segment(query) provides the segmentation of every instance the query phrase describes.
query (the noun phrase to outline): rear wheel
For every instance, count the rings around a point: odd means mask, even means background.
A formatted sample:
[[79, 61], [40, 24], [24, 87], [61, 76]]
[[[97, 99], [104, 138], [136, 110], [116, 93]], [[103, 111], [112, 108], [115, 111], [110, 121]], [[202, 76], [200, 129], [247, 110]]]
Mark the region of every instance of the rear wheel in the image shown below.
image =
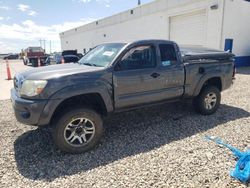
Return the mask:
[[57, 122], [55, 127], [53, 136], [56, 146], [60, 149], [65, 152], [72, 153], [79, 153], [87, 151], [93, 148], [100, 141], [103, 131], [103, 125], [102, 120], [99, 114], [92, 110], [87, 108], [76, 108], [78, 109], [73, 109], [61, 115]]
[[29, 64], [28, 63], [26, 59], [23, 59], [24, 66], [25, 65]]
[[213, 86], [207, 86], [203, 88], [200, 93], [195, 99], [194, 97], [193, 103], [195, 110], [199, 113], [203, 115], [210, 115], [216, 112], [218, 108], [220, 105], [221, 95], [220, 91], [217, 87]]

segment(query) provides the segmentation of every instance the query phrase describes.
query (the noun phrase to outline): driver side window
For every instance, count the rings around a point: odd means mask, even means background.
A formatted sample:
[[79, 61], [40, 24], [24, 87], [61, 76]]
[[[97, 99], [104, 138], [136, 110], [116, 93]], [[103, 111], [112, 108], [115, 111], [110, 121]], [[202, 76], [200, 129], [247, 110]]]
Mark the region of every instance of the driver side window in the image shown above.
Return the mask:
[[139, 46], [131, 49], [125, 54], [119, 64], [119, 70], [132, 70], [139, 69], [152, 68], [156, 66], [156, 55], [155, 48], [151, 46]]

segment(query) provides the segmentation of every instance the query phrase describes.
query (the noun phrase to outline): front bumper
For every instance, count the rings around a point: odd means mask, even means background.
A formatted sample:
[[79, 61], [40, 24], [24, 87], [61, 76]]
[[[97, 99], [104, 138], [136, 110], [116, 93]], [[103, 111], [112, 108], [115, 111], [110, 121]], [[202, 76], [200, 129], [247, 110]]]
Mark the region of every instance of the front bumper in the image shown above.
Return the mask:
[[49, 100], [29, 100], [21, 98], [17, 95], [17, 93], [15, 89], [12, 89], [11, 92], [11, 96], [12, 106], [13, 106], [16, 118], [18, 121], [24, 124], [31, 125], [38, 125], [40, 117], [43, 112], [44, 108], [48, 101]]

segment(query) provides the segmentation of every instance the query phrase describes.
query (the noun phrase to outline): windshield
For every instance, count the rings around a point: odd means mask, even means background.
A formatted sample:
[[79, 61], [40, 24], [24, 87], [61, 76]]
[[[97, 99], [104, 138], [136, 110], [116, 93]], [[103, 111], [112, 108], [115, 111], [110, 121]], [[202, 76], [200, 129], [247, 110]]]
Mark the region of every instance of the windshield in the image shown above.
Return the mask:
[[81, 64], [92, 66], [97, 66], [104, 67], [111, 63], [114, 59], [116, 56], [124, 46], [126, 44], [122, 43], [115, 43], [111, 44], [105, 44], [98, 46], [92, 50], [80, 59], [79, 62]]

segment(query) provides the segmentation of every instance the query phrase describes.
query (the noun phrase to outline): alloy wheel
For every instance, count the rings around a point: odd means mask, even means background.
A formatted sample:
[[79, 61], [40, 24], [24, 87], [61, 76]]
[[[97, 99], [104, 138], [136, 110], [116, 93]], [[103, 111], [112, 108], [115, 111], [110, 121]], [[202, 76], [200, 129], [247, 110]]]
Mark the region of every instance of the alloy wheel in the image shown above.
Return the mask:
[[76, 147], [80, 147], [90, 142], [94, 136], [95, 132], [95, 128], [94, 123], [90, 120], [86, 118], [75, 118], [65, 127], [64, 132], [64, 138], [67, 142], [69, 144], [72, 146]]

